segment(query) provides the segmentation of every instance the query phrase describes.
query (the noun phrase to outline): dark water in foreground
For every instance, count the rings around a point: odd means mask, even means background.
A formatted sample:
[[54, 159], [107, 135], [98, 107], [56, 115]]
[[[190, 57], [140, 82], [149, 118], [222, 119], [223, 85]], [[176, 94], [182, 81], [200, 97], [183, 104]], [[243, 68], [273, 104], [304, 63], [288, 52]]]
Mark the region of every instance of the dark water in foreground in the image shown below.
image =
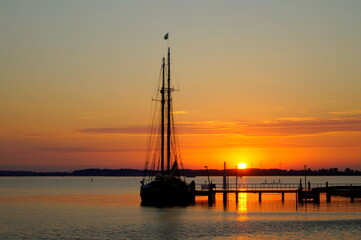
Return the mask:
[[[294, 194], [285, 194], [285, 202], [281, 203], [281, 194], [264, 194], [260, 204], [256, 194], [240, 194], [238, 204], [236, 204], [234, 195], [230, 195], [227, 207], [223, 207], [222, 196], [218, 194], [215, 206], [209, 208], [206, 198], [198, 197], [196, 205], [183, 208], [162, 208], [140, 207], [139, 184], [140, 178], [94, 177], [92, 183], [90, 177], [16, 177], [12, 178], [4, 177], [0, 179], [0, 239], [323, 239], [361, 239], [361, 200], [357, 199], [355, 203], [350, 203], [349, 199], [334, 196], [328, 205], [322, 195], [320, 205], [309, 204], [303, 205], [296, 205]], [[361, 183], [361, 177], [310, 177], [309, 181], [323, 183], [327, 181], [335, 183]], [[300, 177], [250, 177], [240, 180], [249, 183], [256, 183], [265, 181], [298, 182]], [[196, 183], [203, 183], [205, 178], [196, 177]], [[213, 178], [215, 182], [221, 182], [220, 178]]]

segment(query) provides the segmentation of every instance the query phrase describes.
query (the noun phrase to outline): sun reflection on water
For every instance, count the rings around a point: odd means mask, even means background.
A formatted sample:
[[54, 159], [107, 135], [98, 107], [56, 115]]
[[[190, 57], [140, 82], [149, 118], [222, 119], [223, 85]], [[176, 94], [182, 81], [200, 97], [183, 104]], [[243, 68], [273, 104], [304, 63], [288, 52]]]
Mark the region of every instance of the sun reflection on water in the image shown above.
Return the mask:
[[248, 197], [247, 193], [238, 193], [237, 200], [238, 198], [237, 211], [240, 212], [247, 212], [248, 208], [247, 207], [247, 197]]
[[248, 216], [248, 202], [248, 194], [246, 193], [238, 193], [238, 195], [236, 197], [236, 204], [237, 212], [239, 213], [237, 219], [235, 220], [240, 221], [246, 221], [249, 219]]

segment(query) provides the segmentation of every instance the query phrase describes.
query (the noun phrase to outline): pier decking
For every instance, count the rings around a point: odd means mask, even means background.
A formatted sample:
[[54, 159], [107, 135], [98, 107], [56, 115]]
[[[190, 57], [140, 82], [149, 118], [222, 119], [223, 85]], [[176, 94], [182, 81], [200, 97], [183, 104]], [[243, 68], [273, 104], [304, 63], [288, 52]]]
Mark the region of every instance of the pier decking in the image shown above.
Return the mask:
[[[320, 203], [320, 193], [326, 193], [326, 202], [331, 202], [331, 196], [340, 196], [350, 198], [350, 202], [354, 202], [356, 198], [361, 198], [361, 184], [342, 184], [316, 183], [312, 184], [308, 181], [308, 187], [303, 189], [302, 184], [290, 183], [270, 183], [248, 184], [196, 184], [196, 188], [194, 192], [194, 196], [208, 196], [208, 202], [211, 206], [215, 201], [217, 194], [223, 194], [223, 201], [227, 201], [228, 194], [233, 193], [236, 197], [236, 201], [238, 201], [238, 193], [253, 193], [258, 194], [259, 202], [262, 202], [262, 194], [273, 193], [281, 193], [281, 200], [284, 201], [286, 193], [291, 193], [296, 194], [296, 200], [300, 203], [309, 202]], [[220, 188], [216, 186], [223, 186]]]

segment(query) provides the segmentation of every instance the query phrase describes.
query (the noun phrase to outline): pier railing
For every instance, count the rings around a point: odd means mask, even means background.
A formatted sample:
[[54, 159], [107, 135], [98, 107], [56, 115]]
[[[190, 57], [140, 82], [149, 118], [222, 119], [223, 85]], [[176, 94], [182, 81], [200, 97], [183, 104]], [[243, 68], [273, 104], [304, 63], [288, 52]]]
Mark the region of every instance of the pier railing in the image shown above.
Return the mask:
[[[294, 190], [299, 189], [300, 185], [296, 183], [271, 183], [267, 184], [263, 183], [248, 183], [246, 184], [242, 183], [235, 185], [237, 184], [232, 183], [226, 184], [226, 185], [225, 189], [223, 183], [215, 183], [213, 189], [213, 190], [217, 191], [221, 190], [234, 191], [238, 190], [239, 191], [243, 191], [248, 190], [246, 191], [255, 190]], [[196, 190], [201, 190], [205, 191], [209, 190], [208, 185], [209, 184], [196, 184]]]
[[305, 187], [300, 183], [267, 183], [226, 183], [196, 184], [195, 187], [194, 196], [208, 196], [208, 201], [210, 205], [214, 204], [217, 193], [222, 194], [224, 203], [227, 204], [228, 193], [233, 193], [236, 198], [236, 203], [238, 200], [238, 193], [254, 193], [258, 194], [260, 203], [262, 200], [262, 194], [267, 193], [280, 193], [282, 201], [284, 201], [286, 193], [296, 193], [296, 200], [300, 203], [309, 202], [311, 201], [317, 204], [320, 204], [320, 194], [326, 194], [326, 202], [331, 202], [331, 196], [339, 196], [351, 198], [351, 202], [355, 202], [355, 198], [361, 198], [361, 184], [352, 183], [312, 183], [308, 182]]
[[[296, 190], [301, 187], [304, 189], [310, 189], [330, 187], [353, 186], [361, 186], [361, 184], [349, 183], [311, 183], [305, 186], [299, 183], [237, 183], [239, 184], [231, 183], [227, 183], [225, 187], [223, 183], [213, 183], [213, 190], [218, 191], [224, 190], [231, 191], [258, 191], [265, 190], [263, 191], [272, 190]], [[209, 184], [196, 184], [196, 190], [205, 191], [209, 190]]]

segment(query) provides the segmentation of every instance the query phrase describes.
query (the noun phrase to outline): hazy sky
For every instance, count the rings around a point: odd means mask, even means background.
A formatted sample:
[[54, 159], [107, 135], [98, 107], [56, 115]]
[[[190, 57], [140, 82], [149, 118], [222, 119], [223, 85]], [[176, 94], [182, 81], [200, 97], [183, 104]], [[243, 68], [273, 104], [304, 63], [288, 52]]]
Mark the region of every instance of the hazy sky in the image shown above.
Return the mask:
[[166, 32], [170, 32], [170, 44], [172, 48], [173, 78], [180, 90], [175, 97], [175, 108], [183, 113], [176, 116], [180, 128], [184, 167], [189, 168], [222, 168], [225, 160], [232, 166], [244, 161], [251, 167], [301, 169], [305, 164], [311, 168], [346, 168], [361, 169], [361, 1], [254, 1], [153, 1], [68, 1], [0, 0], [0, 170], [70, 170], [93, 167], [110, 168], [143, 168], [145, 159], [146, 135], [153, 95], [159, 75], [161, 59], [166, 53], [167, 43], [162, 39]]

